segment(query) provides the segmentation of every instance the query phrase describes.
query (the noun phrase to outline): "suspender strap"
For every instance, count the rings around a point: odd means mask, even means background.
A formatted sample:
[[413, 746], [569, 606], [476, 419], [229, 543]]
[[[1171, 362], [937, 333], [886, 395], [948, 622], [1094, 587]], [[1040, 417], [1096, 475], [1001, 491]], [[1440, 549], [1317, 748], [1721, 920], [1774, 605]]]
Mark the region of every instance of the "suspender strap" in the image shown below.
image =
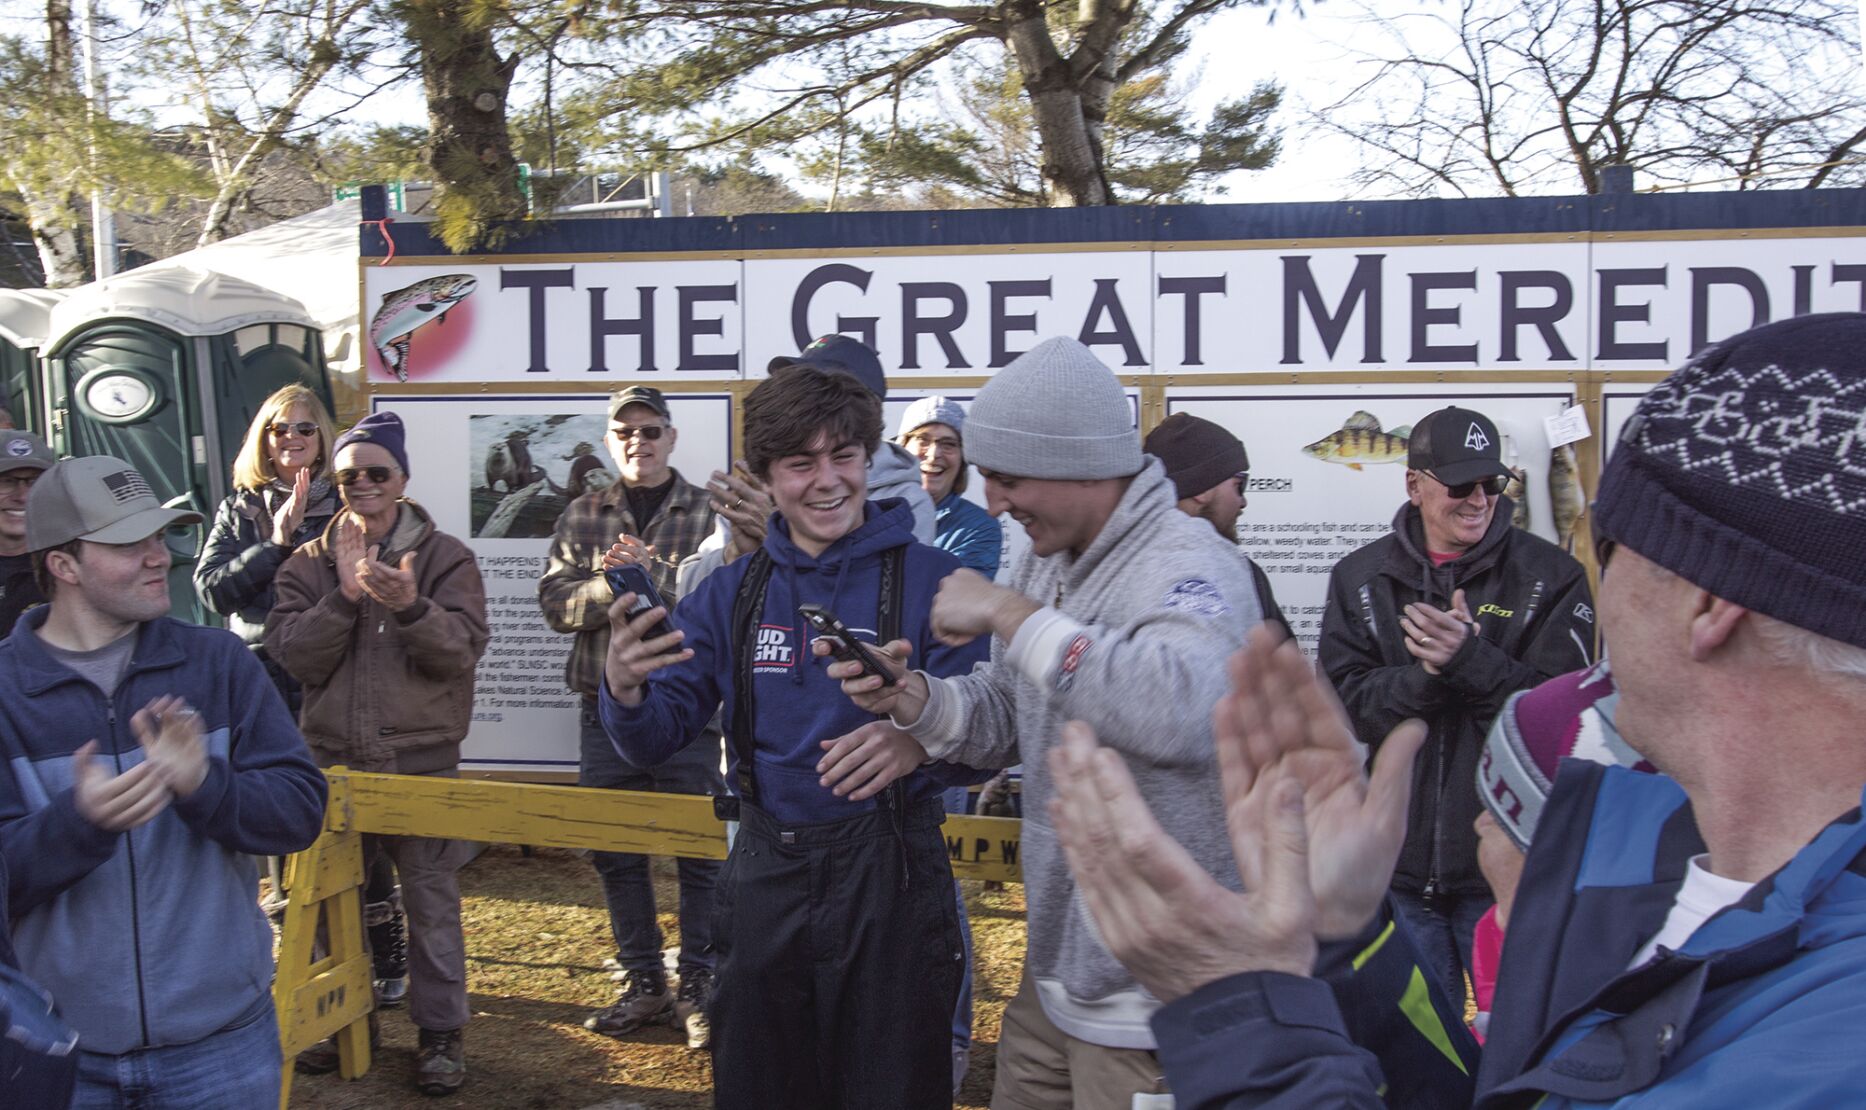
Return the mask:
[[772, 561], [768, 553], [761, 547], [749, 557], [751, 561], [735, 597], [731, 624], [735, 682], [733, 719], [727, 731], [734, 755], [736, 784], [739, 797], [747, 801], [755, 800], [753, 776], [754, 746], [752, 678], [757, 626], [759, 622], [772, 569]]

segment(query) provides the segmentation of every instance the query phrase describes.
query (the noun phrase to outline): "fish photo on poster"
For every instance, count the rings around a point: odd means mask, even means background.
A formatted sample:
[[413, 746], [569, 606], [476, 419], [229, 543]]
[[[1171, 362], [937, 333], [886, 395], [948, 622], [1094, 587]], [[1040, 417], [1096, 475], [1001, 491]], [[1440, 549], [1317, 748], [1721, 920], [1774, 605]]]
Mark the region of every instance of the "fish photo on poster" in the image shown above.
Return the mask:
[[1303, 453], [1320, 461], [1341, 464], [1357, 472], [1365, 466], [1395, 463], [1404, 464], [1407, 458], [1408, 444], [1412, 429], [1410, 424], [1384, 431], [1378, 417], [1364, 410], [1353, 413], [1338, 429], [1303, 447]]

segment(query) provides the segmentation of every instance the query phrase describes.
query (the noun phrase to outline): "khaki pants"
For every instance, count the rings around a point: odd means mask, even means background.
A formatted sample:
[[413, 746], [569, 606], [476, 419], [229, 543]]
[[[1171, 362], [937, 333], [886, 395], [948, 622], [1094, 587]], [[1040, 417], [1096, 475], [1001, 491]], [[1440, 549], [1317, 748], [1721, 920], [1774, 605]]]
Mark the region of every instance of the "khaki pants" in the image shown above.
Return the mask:
[[1005, 1009], [996, 1057], [996, 1078], [990, 1105], [993, 1110], [1129, 1110], [1134, 1094], [1162, 1094], [1167, 1091], [1156, 1054], [1146, 1050], [1111, 1048], [1076, 1039], [1057, 1028], [1044, 1013], [1033, 981], [1026, 973], [1015, 996]]

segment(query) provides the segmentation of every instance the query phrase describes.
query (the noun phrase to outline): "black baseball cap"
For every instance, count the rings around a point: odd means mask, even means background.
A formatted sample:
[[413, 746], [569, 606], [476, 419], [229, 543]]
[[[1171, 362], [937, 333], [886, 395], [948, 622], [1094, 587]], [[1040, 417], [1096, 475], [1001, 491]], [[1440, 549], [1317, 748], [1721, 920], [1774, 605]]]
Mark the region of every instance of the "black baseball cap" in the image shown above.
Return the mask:
[[831, 334], [814, 339], [798, 356], [777, 356], [768, 363], [767, 372], [775, 372], [789, 366], [804, 365], [825, 371], [842, 371], [854, 377], [879, 399], [886, 400], [887, 386], [884, 372], [876, 352], [861, 341], [839, 334]]
[[1408, 469], [1428, 471], [1445, 485], [1458, 485], [1494, 476], [1509, 478], [1512, 474], [1501, 462], [1502, 438], [1494, 422], [1477, 411], [1452, 406], [1435, 411], [1416, 423], [1408, 442]]
[[642, 385], [634, 385], [615, 392], [611, 397], [608, 409], [608, 419], [615, 421], [626, 406], [636, 404], [646, 406], [665, 419], [671, 419], [671, 413], [661, 391], [653, 387]]

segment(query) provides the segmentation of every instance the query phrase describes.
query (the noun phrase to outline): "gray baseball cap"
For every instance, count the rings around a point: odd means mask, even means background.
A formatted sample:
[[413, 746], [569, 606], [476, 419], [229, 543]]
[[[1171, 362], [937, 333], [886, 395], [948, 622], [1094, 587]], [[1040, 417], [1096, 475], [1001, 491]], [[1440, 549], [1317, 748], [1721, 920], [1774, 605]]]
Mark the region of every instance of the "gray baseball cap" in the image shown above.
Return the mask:
[[197, 512], [164, 508], [145, 478], [126, 462], [108, 455], [65, 459], [53, 466], [33, 485], [27, 508], [27, 549], [34, 551], [49, 549], [76, 539], [108, 544], [135, 543], [173, 524], [202, 523], [204, 518]]
[[8, 429], [0, 432], [0, 473], [21, 469], [30, 469], [44, 471], [52, 467], [58, 460], [55, 454], [40, 437], [25, 431]]

